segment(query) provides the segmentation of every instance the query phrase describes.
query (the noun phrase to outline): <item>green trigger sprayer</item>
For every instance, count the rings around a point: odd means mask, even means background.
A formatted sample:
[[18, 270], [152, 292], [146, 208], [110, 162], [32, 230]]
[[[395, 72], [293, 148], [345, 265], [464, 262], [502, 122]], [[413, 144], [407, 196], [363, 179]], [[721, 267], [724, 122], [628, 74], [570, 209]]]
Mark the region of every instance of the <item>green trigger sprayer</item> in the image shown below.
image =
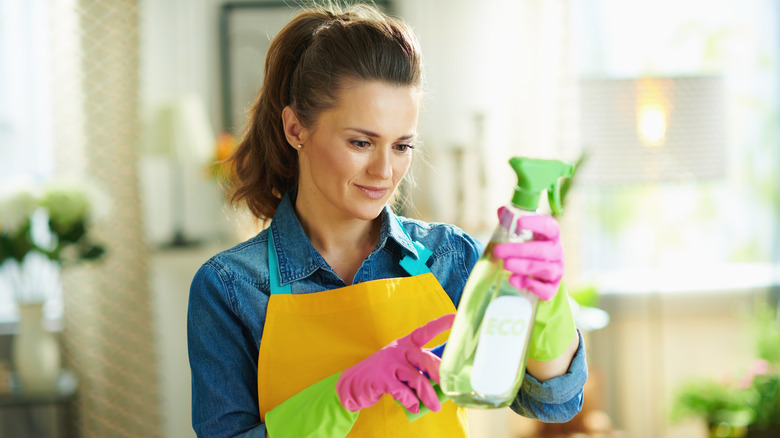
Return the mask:
[[512, 200], [512, 205], [521, 209], [529, 211], [537, 211], [539, 198], [542, 190], [547, 190], [549, 203], [551, 208], [555, 214], [562, 214], [562, 209], [560, 195], [560, 182], [562, 177], [571, 177], [574, 172], [574, 165], [556, 160], [544, 160], [518, 157], [514, 157], [508, 161], [517, 174], [518, 182]]
[[465, 285], [454, 324], [442, 358], [440, 376], [442, 390], [457, 404], [466, 407], [494, 408], [508, 406], [514, 399], [522, 384], [538, 299], [533, 293], [515, 288], [508, 283], [510, 273], [503, 268], [503, 260], [492, 258], [492, 249], [495, 244], [505, 242], [521, 242], [533, 240], [533, 233], [529, 230], [517, 229], [518, 217], [536, 213], [542, 190], [547, 190], [550, 207], [558, 215], [561, 211], [559, 184], [561, 178], [573, 176], [574, 165], [560, 161], [515, 157], [508, 161], [517, 174], [518, 180], [511, 203], [505, 206], [493, 235], [482, 256], [475, 265]]

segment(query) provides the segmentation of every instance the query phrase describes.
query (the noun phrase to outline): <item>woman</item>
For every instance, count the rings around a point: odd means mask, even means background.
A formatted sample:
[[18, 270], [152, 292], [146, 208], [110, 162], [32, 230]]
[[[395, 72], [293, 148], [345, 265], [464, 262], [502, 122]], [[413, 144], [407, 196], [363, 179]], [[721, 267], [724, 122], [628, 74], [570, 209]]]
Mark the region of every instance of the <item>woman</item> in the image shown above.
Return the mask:
[[[258, 219], [273, 218], [270, 227], [247, 241], [208, 260], [192, 282], [188, 319], [188, 342], [193, 385], [193, 425], [199, 436], [213, 437], [390, 436], [467, 436], [465, 412], [451, 402], [440, 402], [428, 377], [438, 382], [439, 357], [426, 347], [443, 343], [469, 272], [482, 252], [482, 245], [454, 226], [426, 223], [394, 215], [387, 205], [411, 164], [420, 108], [422, 77], [419, 47], [408, 26], [364, 6], [345, 12], [312, 9], [297, 16], [274, 39], [267, 54], [264, 82], [253, 109], [248, 130], [233, 159], [237, 176], [231, 191], [233, 202], [244, 202]], [[512, 407], [516, 412], [546, 421], [566, 421], [580, 410], [586, 373], [583, 346], [572, 325], [556, 355], [544, 361], [528, 360], [526, 381]], [[540, 243], [499, 245], [493, 254], [504, 258], [516, 284], [547, 298], [557, 290], [562, 271], [562, 256], [556, 223], [549, 217], [537, 216], [525, 226], [548, 238]], [[405, 412], [418, 412], [423, 407], [433, 411], [410, 423]], [[568, 307], [556, 313], [571, 319]]]

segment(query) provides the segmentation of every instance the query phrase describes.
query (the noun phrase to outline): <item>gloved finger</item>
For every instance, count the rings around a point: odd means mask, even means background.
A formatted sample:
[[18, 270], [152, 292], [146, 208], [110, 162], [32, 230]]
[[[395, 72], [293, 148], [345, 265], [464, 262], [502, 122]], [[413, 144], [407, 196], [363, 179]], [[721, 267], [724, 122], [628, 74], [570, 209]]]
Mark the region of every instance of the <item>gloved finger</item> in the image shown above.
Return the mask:
[[517, 275], [512, 275], [509, 280], [510, 284], [519, 290], [527, 290], [535, 295], [543, 301], [548, 301], [555, 296], [558, 290], [559, 282], [550, 282], [552, 283], [545, 282], [529, 277]]
[[397, 401], [406, 408], [406, 410], [412, 413], [419, 413], [419, 403], [420, 401], [411, 387], [401, 381], [399, 376], [395, 376], [399, 379], [387, 389], [387, 392]]
[[563, 248], [558, 242], [544, 241], [530, 241], [526, 242], [510, 242], [497, 244], [493, 248], [493, 255], [504, 260], [511, 258], [529, 258], [539, 260], [559, 261], [563, 259]]
[[517, 228], [522, 229], [533, 231], [535, 240], [559, 240], [560, 234], [560, 229], [557, 221], [552, 216], [544, 215], [528, 215], [524, 216], [520, 216], [517, 220]]
[[455, 317], [455, 313], [440, 317], [429, 322], [425, 325], [414, 330], [409, 336], [409, 338], [414, 345], [418, 347], [422, 347], [441, 333], [451, 328]]
[[563, 264], [559, 262], [554, 262], [525, 259], [519, 259], [511, 258], [504, 261], [504, 268], [516, 275], [532, 276], [537, 279], [547, 282], [555, 282], [560, 281], [563, 275]]
[[[516, 228], [531, 230], [539, 239], [554, 240], [558, 240], [560, 233], [560, 229], [558, 223], [552, 216], [546, 215], [527, 215], [521, 216], [517, 219]], [[509, 222], [513, 215], [508, 213], [506, 207], [500, 207], [497, 212], [500, 224], [508, 229], [511, 227], [511, 222]]]
[[423, 376], [420, 372], [413, 368], [406, 368], [398, 369], [396, 372], [397, 377], [416, 392], [417, 397], [426, 407], [435, 412], [442, 409], [435, 390], [429, 380]]
[[437, 383], [439, 383], [439, 371], [441, 359], [429, 350], [423, 349], [410, 349], [405, 352], [405, 354], [407, 361], [421, 372], [427, 373], [429, 378], [433, 380]]

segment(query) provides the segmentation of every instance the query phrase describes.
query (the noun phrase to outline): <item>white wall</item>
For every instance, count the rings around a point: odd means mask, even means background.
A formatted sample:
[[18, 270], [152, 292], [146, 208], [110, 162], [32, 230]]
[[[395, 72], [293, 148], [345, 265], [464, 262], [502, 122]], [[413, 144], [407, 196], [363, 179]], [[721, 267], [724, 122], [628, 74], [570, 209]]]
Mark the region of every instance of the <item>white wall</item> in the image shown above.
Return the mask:
[[[156, 111], [162, 105], [174, 99], [190, 95], [198, 96], [205, 103], [212, 130], [219, 133], [219, 95], [217, 13], [220, 0], [140, 0], [140, 32], [141, 54], [140, 101], [142, 118], [144, 122], [144, 151], [152, 149], [153, 135], [151, 128]], [[171, 186], [171, 159], [146, 153], [140, 160], [140, 173], [144, 200], [147, 237], [154, 243], [162, 243], [171, 238], [174, 196], [183, 196], [185, 215], [184, 229], [191, 239], [213, 239], [225, 236], [227, 226], [218, 189], [215, 184], [204, 176], [204, 161], [194, 154], [177, 159], [184, 167], [182, 190]]]
[[[190, 239], [211, 239], [211, 245], [180, 250], [158, 251], [150, 259], [150, 284], [153, 299], [160, 380], [162, 430], [164, 438], [183, 438], [196, 436], [191, 426], [191, 399], [189, 363], [187, 358], [186, 317], [189, 286], [197, 267], [230, 241], [219, 192], [214, 184], [203, 177], [202, 164], [190, 159], [180, 160], [184, 167], [183, 193], [172, 193], [170, 163], [165, 157], [146, 155], [141, 158], [139, 173], [145, 212], [144, 218], [147, 237], [154, 245], [164, 243], [172, 237], [173, 196], [184, 196], [185, 230]], [[219, 80], [217, 66], [217, 0], [141, 0], [139, 4], [141, 53], [140, 102], [145, 128], [146, 149], [152, 139], [149, 131], [156, 108], [170, 100], [185, 95], [197, 95], [205, 101], [213, 129], [219, 129]], [[225, 244], [213, 243], [215, 239]]]
[[[494, 225], [494, 210], [509, 200], [517, 179], [506, 162], [511, 156], [520, 155], [548, 158], [575, 159], [577, 151], [569, 136], [575, 129], [573, 85], [575, 80], [569, 11], [566, 0], [541, 2], [497, 0], [429, 0], [425, 1], [399, 1], [397, 12], [412, 25], [418, 36], [424, 56], [429, 92], [420, 127], [425, 146], [429, 151], [433, 169], [420, 165], [416, 176], [421, 186], [415, 193], [415, 202], [426, 219], [456, 223], [472, 233], [483, 233]], [[460, 148], [465, 156], [465, 173], [455, 173], [454, 152]], [[455, 190], [461, 181], [467, 196], [459, 211]], [[475, 118], [479, 114], [483, 119], [481, 132], [477, 130]], [[479, 165], [482, 166], [484, 182], [480, 180]]]

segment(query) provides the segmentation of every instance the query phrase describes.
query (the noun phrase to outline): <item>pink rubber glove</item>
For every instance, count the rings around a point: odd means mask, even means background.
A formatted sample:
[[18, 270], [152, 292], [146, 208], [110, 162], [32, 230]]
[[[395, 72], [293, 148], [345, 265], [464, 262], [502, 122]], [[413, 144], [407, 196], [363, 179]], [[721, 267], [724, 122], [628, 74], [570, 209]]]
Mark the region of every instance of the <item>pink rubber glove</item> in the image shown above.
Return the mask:
[[[534, 234], [534, 240], [520, 243], [503, 243], [496, 245], [493, 249], [493, 255], [504, 260], [504, 268], [513, 273], [509, 281], [515, 288], [528, 290], [536, 295], [543, 301], [547, 301], [554, 297], [558, 290], [563, 274], [563, 251], [558, 223], [553, 217], [546, 215], [530, 215], [518, 217], [517, 229], [531, 230]], [[504, 206], [498, 210], [499, 219], [502, 216]]]
[[420, 400], [432, 411], [439, 411], [441, 406], [434, 389], [429, 380], [423, 375], [424, 371], [438, 384], [439, 377], [440, 358], [422, 347], [439, 334], [451, 328], [455, 314], [450, 314], [431, 321], [425, 325], [416, 329], [408, 335], [396, 340], [352, 367], [342, 372], [336, 384], [336, 391], [342, 404], [347, 410], [355, 412], [363, 408], [373, 406], [385, 394], [390, 394], [411, 413], [418, 413]]

